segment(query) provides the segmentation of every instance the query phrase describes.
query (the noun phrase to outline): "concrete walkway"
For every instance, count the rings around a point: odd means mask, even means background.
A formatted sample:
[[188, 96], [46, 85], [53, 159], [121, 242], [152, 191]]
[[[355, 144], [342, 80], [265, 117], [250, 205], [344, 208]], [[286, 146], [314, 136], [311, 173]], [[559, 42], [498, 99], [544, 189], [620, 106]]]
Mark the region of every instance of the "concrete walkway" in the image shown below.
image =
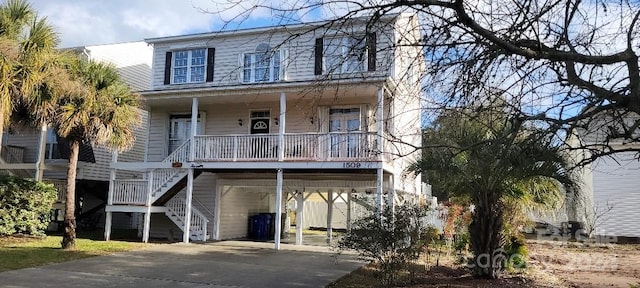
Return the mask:
[[281, 251], [273, 251], [273, 243], [263, 243], [236, 241], [201, 244], [175, 244], [157, 245], [147, 249], [44, 266], [11, 271], [0, 273], [0, 287], [201, 287], [323, 287], [344, 275], [360, 267], [362, 263], [349, 256], [341, 256], [336, 260], [333, 253], [326, 247], [283, 245]]

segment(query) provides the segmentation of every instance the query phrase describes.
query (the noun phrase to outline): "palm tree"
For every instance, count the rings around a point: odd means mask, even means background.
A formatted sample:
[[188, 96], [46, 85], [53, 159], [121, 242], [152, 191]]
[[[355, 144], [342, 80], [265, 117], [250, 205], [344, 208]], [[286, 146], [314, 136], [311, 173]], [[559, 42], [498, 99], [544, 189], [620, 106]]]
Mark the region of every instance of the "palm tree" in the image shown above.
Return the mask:
[[[12, 116], [16, 116], [14, 120], [28, 122], [33, 125], [39, 126], [46, 125], [48, 119], [52, 119], [52, 114], [59, 83], [67, 81], [66, 72], [62, 67], [60, 53], [55, 50], [59, 42], [59, 38], [53, 29], [47, 22], [45, 18], [38, 18], [30, 5], [25, 0], [10, 0], [0, 7], [0, 51], [2, 55], [0, 66], [0, 125], [0, 135]], [[13, 115], [15, 110], [26, 112], [19, 115]]]
[[76, 170], [80, 144], [85, 142], [113, 149], [122, 150], [130, 148], [135, 140], [133, 130], [140, 121], [138, 116], [139, 96], [131, 91], [128, 86], [121, 81], [114, 67], [112, 66], [92, 61], [80, 60], [72, 69], [77, 79], [73, 82], [66, 82], [68, 86], [64, 89], [69, 92], [59, 99], [54, 125], [59, 136], [65, 139], [69, 146], [70, 155], [67, 176], [67, 191], [65, 208], [64, 233], [62, 244], [63, 249], [72, 249], [75, 245], [75, 188]]
[[524, 129], [522, 123], [515, 118], [506, 116], [504, 108], [494, 107], [487, 109], [475, 107], [451, 111], [441, 116], [432, 128], [426, 130], [424, 134], [424, 146], [422, 157], [411, 167], [413, 171], [424, 173], [433, 185], [466, 203], [474, 205], [472, 221], [469, 227], [470, 242], [474, 255], [474, 276], [486, 278], [497, 278], [502, 273], [504, 256], [501, 252], [505, 242], [503, 231], [505, 222], [505, 216], [516, 212], [508, 209], [519, 209], [523, 206], [512, 204], [524, 201], [530, 204], [550, 204], [562, 197], [562, 185], [572, 185], [573, 182], [567, 170], [568, 162], [553, 143], [551, 136], [538, 133], [533, 129]]
[[[13, 110], [13, 102], [14, 91], [17, 80], [15, 71], [16, 65], [20, 56], [19, 41], [23, 32], [34, 15], [33, 11], [26, 2], [12, 0], [0, 6], [0, 135], [8, 123]], [[0, 149], [2, 140], [0, 136]]]

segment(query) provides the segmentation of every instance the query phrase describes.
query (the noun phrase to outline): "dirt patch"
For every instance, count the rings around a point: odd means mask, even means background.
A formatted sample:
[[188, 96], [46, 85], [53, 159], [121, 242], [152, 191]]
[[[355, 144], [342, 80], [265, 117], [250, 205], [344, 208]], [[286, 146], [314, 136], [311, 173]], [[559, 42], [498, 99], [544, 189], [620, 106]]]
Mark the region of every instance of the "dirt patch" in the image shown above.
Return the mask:
[[[462, 265], [456, 264], [454, 255], [442, 256], [439, 262], [440, 266], [416, 265], [411, 269], [415, 276], [403, 275], [399, 287], [419, 288], [424, 287], [532, 287], [584, 287], [588, 288], [599, 287], [623, 287], [628, 288], [632, 285], [640, 285], [640, 245], [588, 245], [577, 243], [542, 241], [528, 242], [529, 257], [527, 269], [519, 273], [507, 275], [497, 280], [476, 279], [471, 276], [470, 271]], [[345, 288], [375, 287], [380, 285], [375, 276], [375, 266], [368, 265], [341, 279], [328, 287]]]
[[16, 234], [15, 235], [7, 236], [0, 236], [0, 246], [5, 246], [31, 242], [38, 241], [44, 239], [44, 237], [26, 235]]
[[533, 242], [528, 245], [530, 253], [530, 263], [540, 271], [554, 275], [563, 281], [566, 287], [627, 287], [640, 284], [640, 269], [638, 265], [640, 261], [640, 245], [618, 245], [614, 244], [600, 245], [590, 245], [578, 243], [556, 242]]

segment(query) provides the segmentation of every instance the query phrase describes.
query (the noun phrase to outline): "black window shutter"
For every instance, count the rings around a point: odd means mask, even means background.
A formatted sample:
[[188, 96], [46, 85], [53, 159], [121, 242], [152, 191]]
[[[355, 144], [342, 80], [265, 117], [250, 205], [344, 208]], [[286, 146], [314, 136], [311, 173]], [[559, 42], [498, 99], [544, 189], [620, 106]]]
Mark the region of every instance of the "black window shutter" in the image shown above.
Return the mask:
[[215, 48], [208, 48], [207, 54], [207, 58], [206, 77], [206, 82], [211, 82], [213, 81], [214, 71], [214, 62]]
[[172, 56], [172, 52], [166, 52], [165, 63], [164, 80], [164, 84], [167, 85], [171, 83], [171, 68]]
[[324, 47], [323, 42], [323, 38], [317, 38], [315, 44], [315, 70], [314, 68], [315, 75], [321, 75], [323, 71], [322, 67], [323, 49]]
[[366, 42], [368, 53], [368, 61], [367, 65], [368, 67], [368, 71], [375, 71], [376, 69], [376, 56], [377, 52], [376, 47], [376, 34], [374, 33], [368, 33], [367, 36], [367, 44]]

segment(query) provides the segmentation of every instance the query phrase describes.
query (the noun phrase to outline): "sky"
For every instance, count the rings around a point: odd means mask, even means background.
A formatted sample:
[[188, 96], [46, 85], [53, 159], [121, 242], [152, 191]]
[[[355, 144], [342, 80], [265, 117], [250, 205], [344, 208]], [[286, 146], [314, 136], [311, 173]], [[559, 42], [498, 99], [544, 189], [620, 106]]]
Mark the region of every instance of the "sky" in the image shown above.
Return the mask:
[[[209, 0], [109, 0], [105, 1], [93, 0], [30, 0], [31, 4], [41, 17], [46, 17], [60, 35], [61, 41], [60, 48], [135, 41], [140, 41], [146, 38], [204, 32], [208, 32], [222, 29], [224, 23], [248, 8], [248, 1], [240, 1], [240, 4], [232, 7], [224, 7]], [[251, 18], [242, 21], [242, 27], [257, 27], [270, 25], [273, 20], [270, 16], [268, 11], [253, 11]], [[207, 10], [211, 13], [205, 13], [201, 10]]]

